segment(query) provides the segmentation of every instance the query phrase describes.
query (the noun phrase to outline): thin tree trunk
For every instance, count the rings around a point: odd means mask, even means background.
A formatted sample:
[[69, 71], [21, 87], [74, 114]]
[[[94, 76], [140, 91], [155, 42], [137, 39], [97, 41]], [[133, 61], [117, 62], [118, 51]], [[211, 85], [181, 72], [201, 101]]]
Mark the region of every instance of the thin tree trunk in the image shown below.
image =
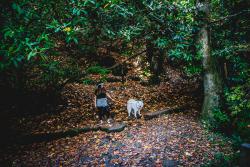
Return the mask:
[[153, 44], [149, 41], [147, 41], [146, 46], [146, 52], [147, 60], [150, 66], [150, 70], [152, 74], [151, 78], [152, 82], [157, 83], [161, 82], [160, 81], [159, 75], [162, 73], [163, 69], [164, 50], [156, 49]]

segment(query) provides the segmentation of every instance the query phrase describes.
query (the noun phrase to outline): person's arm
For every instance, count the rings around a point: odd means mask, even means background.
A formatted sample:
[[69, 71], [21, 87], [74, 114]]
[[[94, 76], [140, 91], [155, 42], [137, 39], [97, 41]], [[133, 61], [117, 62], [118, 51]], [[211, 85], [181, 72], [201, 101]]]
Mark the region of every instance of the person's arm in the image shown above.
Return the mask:
[[115, 100], [111, 97], [109, 93], [106, 93], [107, 97], [108, 98], [112, 101], [115, 102]]

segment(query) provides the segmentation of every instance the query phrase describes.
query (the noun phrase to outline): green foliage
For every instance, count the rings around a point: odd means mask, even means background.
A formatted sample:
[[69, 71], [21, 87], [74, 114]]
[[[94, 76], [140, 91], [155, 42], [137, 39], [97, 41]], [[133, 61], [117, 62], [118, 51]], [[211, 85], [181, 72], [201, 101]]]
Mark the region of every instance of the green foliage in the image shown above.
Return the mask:
[[239, 162], [239, 153], [235, 153], [230, 155], [226, 155], [220, 152], [218, 152], [217, 154], [216, 152], [214, 159], [208, 162], [207, 164], [201, 166], [204, 167], [231, 167], [236, 166]]
[[242, 138], [238, 135], [234, 134], [233, 134], [231, 138], [232, 140], [232, 145], [234, 150], [239, 150], [240, 147], [243, 142]]
[[169, 41], [168, 43], [168, 39], [164, 38], [158, 38], [158, 39], [154, 41], [154, 43], [158, 49], [159, 48], [162, 49], [167, 48]]
[[84, 78], [83, 83], [83, 84], [88, 85], [93, 84], [95, 82], [90, 78]]
[[49, 62], [45, 64], [41, 64], [41, 67], [43, 71], [43, 75], [42, 73], [41, 80], [39, 80], [43, 83], [49, 83], [50, 85], [54, 85], [59, 82], [57, 81], [60, 80], [61, 77], [65, 75], [65, 71], [61, 68], [60, 63], [56, 61], [52, 61], [50, 62]]
[[42, 58], [46, 56], [47, 51], [52, 47], [53, 47], [53, 43], [50, 38], [50, 33], [44, 28], [39, 26], [44, 23], [38, 18], [44, 14], [42, 14], [39, 16], [37, 12], [34, 12], [34, 9], [30, 8], [26, 1], [24, 1], [17, 3], [13, 2], [9, 11], [3, 8], [1, 10], [2, 14], [4, 12], [6, 17], [4, 26], [1, 30], [3, 37], [0, 42], [0, 47], [2, 59], [0, 62], [0, 70], [4, 70], [8, 68], [16, 67], [17, 68], [21, 65], [31, 60], [33, 61], [40, 57]]
[[142, 74], [144, 75], [142, 76], [149, 77], [150, 77], [151, 74], [149, 69], [145, 69]]
[[[122, 1], [118, 0], [110, 1], [105, 0], [97, 1], [93, 0], [81, 2], [79, 1], [61, 2], [47, 1], [32, 1], [32, 3], [26, 0], [10, 3], [11, 9], [3, 8], [1, 12], [6, 13], [5, 17], [7, 21], [5, 22], [3, 31], [5, 39], [1, 41], [1, 52], [4, 56], [3, 60], [0, 65], [1, 69], [11, 65], [16, 65], [26, 63], [36, 57], [44, 57], [48, 55], [48, 50], [53, 48], [59, 40], [64, 40], [68, 45], [85, 43], [86, 45], [93, 43], [100, 45], [108, 40], [122, 39], [124, 46], [134, 40], [140, 38], [151, 39], [157, 48], [174, 48], [177, 42], [190, 41], [193, 28], [193, 14], [191, 11], [195, 9], [192, 3], [183, 3], [183, 1], [176, 3], [157, 1], [139, 1], [135, 4], [134, 1]], [[126, 52], [126, 47], [120, 52]], [[190, 58], [187, 55], [185, 59]], [[13, 16], [12, 12], [16, 13]]]
[[106, 75], [110, 73], [110, 70], [107, 69], [100, 66], [92, 66], [90, 67], [85, 71], [89, 74], [97, 74]]
[[[250, 125], [249, 100], [249, 90], [250, 84], [249, 80], [250, 72], [250, 64], [249, 60], [243, 55], [248, 54], [250, 38], [245, 34], [249, 34], [249, 30], [245, 29], [244, 27], [249, 24], [249, 14], [244, 14], [239, 16], [238, 16], [224, 20], [217, 24], [211, 24], [212, 55], [219, 60], [220, 65], [221, 64], [225, 63], [228, 73], [227, 77], [224, 82], [225, 83], [224, 92], [224, 100], [225, 104], [222, 106], [227, 116], [230, 120], [230, 125], [232, 131], [243, 139], [249, 141], [250, 137], [249, 136], [250, 132], [247, 127]], [[211, 1], [212, 8], [211, 6], [211, 20], [217, 20], [232, 13], [236, 13], [244, 10], [249, 8], [249, 4], [246, 0], [238, 1], [232, 1], [224, 2], [226, 1], [215, 0], [217, 1]], [[223, 73], [223, 65], [220, 68]]]
[[191, 65], [184, 67], [185, 73], [190, 76], [196, 75], [201, 73], [202, 71], [202, 70], [201, 66], [198, 66]]
[[212, 114], [213, 116], [208, 119], [208, 118], [203, 120], [203, 123], [205, 127], [211, 130], [219, 131], [221, 132], [227, 129], [228, 127], [229, 129], [230, 118], [227, 114], [219, 109], [213, 109]]
[[242, 86], [239, 86], [228, 89], [225, 89], [225, 93], [226, 103], [230, 112], [230, 116], [233, 122], [233, 125], [236, 130], [241, 133], [241, 135], [250, 139], [249, 131], [250, 119], [250, 112], [249, 114], [250, 106], [250, 102], [247, 96], [247, 94], [244, 90]]
[[[213, 145], [218, 145], [221, 147], [228, 147], [230, 142], [234, 146], [235, 146], [232, 151], [236, 151], [235, 152], [231, 152], [227, 154], [221, 153], [223, 152], [216, 152], [213, 159], [208, 159], [208, 162], [205, 164], [201, 166], [206, 167], [214, 167], [227, 166], [225, 167], [232, 166], [237, 166], [239, 162], [239, 147], [242, 141], [238, 140], [239, 137], [238, 136], [228, 137], [221, 133], [208, 133], [208, 141]], [[237, 146], [236, 144], [237, 142]]]
[[219, 109], [214, 109], [213, 112], [213, 117], [215, 120], [215, 127], [217, 127], [217, 129], [219, 128], [223, 128], [222, 129], [228, 126], [230, 120], [228, 116], [225, 112], [223, 112]]
[[63, 64], [57, 61], [51, 60], [47, 60], [42, 62], [32, 70], [37, 70], [41, 72], [43, 72], [35, 78], [29, 78], [33, 80], [29, 84], [30, 87], [33, 88], [39, 87], [43, 89], [51, 89], [55, 91], [60, 90], [67, 80], [71, 81], [72, 80], [76, 82], [78, 82], [83, 75], [83, 74], [80, 68], [72, 62], [71, 64], [69, 61], [67, 65], [63, 65]]
[[237, 116], [241, 111], [242, 113], [242, 108], [243, 110], [245, 105], [246, 106], [247, 101], [245, 101], [243, 100], [244, 94], [243, 90], [242, 92], [242, 87], [238, 86], [239, 87], [232, 88], [231, 90], [227, 90], [226, 88], [225, 93], [226, 99], [228, 103], [230, 111], [231, 111], [231, 115], [233, 116]]

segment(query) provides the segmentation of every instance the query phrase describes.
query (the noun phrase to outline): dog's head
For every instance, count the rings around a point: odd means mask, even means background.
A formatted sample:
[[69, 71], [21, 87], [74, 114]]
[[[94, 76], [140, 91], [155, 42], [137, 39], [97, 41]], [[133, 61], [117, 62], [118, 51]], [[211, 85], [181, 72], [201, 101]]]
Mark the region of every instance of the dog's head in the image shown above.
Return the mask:
[[142, 101], [138, 101], [137, 104], [138, 109], [142, 109], [143, 106], [143, 102]]

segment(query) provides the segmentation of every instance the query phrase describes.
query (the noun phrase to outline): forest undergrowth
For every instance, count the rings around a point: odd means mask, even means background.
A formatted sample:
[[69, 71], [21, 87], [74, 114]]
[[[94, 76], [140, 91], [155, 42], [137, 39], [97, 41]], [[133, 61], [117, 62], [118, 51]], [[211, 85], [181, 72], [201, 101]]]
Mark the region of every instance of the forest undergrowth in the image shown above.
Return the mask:
[[[169, 69], [169, 80], [156, 85], [152, 85], [139, 81], [128, 80], [125, 82], [109, 82], [105, 83], [107, 89], [115, 100], [117, 101], [111, 104], [111, 112], [114, 113], [114, 122], [124, 122], [126, 126], [125, 130], [121, 132], [109, 133], [101, 131], [91, 131], [70, 137], [65, 137], [53, 140], [32, 141], [24, 144], [10, 144], [3, 149], [1, 155], [4, 155], [2, 161], [4, 165], [8, 164], [28, 166], [61, 166], [152, 166], [159, 166], [173, 164], [181, 166], [190, 166], [206, 164], [218, 154], [229, 155], [232, 153], [231, 141], [207, 131], [198, 120], [201, 100], [197, 95], [201, 92], [199, 82], [189, 79], [185, 79], [176, 71]], [[90, 85], [79, 83], [72, 83], [65, 86], [61, 93], [61, 97], [66, 103], [60, 104], [62, 109], [58, 112], [19, 117], [13, 118], [10, 129], [15, 129], [17, 135], [28, 135], [51, 134], [59, 132], [65, 132], [74, 129], [94, 126], [99, 123], [93, 105], [93, 92], [95, 85]], [[126, 108], [126, 102], [131, 98], [143, 100], [144, 106], [142, 113], [153, 112], [164, 109], [185, 106], [185, 108], [179, 112], [166, 115], [150, 120], [146, 121], [143, 117], [139, 119], [128, 118]], [[102, 76], [96, 75], [90, 75], [89, 77], [94, 80], [98, 80]]]

